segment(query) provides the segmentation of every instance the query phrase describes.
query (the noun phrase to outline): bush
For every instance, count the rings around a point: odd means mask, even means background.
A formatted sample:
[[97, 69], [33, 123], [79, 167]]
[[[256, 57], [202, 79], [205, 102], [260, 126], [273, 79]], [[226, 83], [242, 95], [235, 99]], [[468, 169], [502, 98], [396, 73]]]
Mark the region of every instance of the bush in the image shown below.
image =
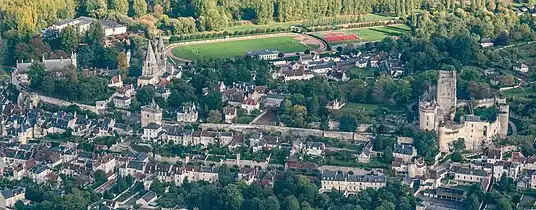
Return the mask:
[[459, 152], [455, 152], [451, 154], [451, 161], [456, 162], [461, 162], [463, 161], [463, 157], [462, 156]]
[[223, 34], [223, 36], [228, 36], [231, 34], [227, 31], [225, 31], [221, 34]]
[[180, 40], [179, 37], [174, 35], [175, 36], [171, 36], [169, 40], [171, 42], [176, 42]]

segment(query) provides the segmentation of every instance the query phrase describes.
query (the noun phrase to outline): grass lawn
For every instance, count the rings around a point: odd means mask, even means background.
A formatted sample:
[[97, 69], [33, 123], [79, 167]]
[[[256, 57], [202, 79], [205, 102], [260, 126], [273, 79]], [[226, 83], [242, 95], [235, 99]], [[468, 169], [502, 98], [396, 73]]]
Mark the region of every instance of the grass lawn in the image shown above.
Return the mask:
[[364, 18], [364, 22], [377, 21], [384, 20], [388, 20], [395, 19], [395, 17], [379, 14], [366, 14]]
[[360, 37], [360, 41], [378, 41], [383, 39], [384, 37], [389, 36], [397, 36], [409, 31], [409, 27], [405, 25], [396, 25], [394, 26], [386, 26], [370, 28], [359, 29], [346, 31], [346, 32], [358, 35]]
[[307, 46], [302, 44], [290, 36], [285, 36], [283, 37], [276, 37], [241, 40], [221, 42], [200, 44], [189, 45], [177, 47], [172, 50], [173, 55], [182, 58], [190, 60], [197, 60], [201, 58], [229, 58], [239, 56], [244, 56], [247, 51], [268, 49], [277, 50], [284, 53], [301, 52], [307, 49], [315, 49], [319, 46]]
[[334, 119], [339, 119], [343, 116], [350, 114], [354, 114], [359, 113], [361, 123], [371, 123], [375, 122], [374, 115], [375, 117], [375, 112], [380, 108], [379, 105], [371, 104], [370, 104], [369, 104], [347, 103], [344, 107], [339, 110], [333, 112], [333, 115]]
[[509, 97], [523, 97], [532, 96], [536, 95], [536, 90], [535, 88], [527, 87], [520, 87], [522, 88], [517, 88], [501, 92], [502, 95]]
[[379, 106], [375, 104], [367, 104], [351, 103], [347, 103], [344, 107], [339, 110], [340, 111], [357, 111], [367, 113], [369, 114], [374, 112], [375, 111], [379, 108]]
[[351, 78], [357, 78], [364, 79], [368, 77], [373, 77], [375, 72], [375, 70], [370, 68], [364, 68], [352, 67], [348, 69], [348, 72]]

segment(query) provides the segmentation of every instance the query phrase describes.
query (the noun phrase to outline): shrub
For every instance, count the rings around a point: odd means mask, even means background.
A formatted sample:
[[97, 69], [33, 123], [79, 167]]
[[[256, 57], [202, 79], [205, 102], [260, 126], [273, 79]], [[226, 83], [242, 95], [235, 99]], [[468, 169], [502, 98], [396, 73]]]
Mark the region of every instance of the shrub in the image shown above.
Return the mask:
[[175, 42], [179, 41], [179, 37], [174, 35], [175, 36], [171, 36], [169, 40], [171, 42]]

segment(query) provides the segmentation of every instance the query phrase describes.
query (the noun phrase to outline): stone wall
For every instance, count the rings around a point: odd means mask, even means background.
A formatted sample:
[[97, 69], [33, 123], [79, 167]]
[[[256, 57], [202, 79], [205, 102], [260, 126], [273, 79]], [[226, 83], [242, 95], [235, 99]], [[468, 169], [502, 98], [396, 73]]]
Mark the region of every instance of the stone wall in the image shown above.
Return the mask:
[[335, 138], [345, 140], [352, 140], [364, 141], [365, 139], [369, 139], [369, 136], [352, 132], [329, 131], [325, 131], [316, 129], [310, 129], [278, 126], [264, 125], [238, 124], [219, 124], [207, 123], [203, 123], [198, 126], [202, 129], [224, 130], [245, 131], [258, 130], [268, 132], [280, 132], [286, 135], [299, 136], [307, 137], [308, 136], [315, 136], [322, 137]]

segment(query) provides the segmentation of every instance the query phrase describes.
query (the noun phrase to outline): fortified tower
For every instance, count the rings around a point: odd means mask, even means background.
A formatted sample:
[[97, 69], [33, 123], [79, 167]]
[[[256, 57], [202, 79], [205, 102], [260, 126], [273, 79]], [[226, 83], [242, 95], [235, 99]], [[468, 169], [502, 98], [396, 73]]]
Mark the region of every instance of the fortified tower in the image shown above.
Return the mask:
[[439, 112], [440, 118], [447, 119], [447, 118], [451, 120], [453, 119], [456, 108], [456, 71], [439, 71], [438, 75], [437, 96], [437, 105], [439, 106], [440, 114]]
[[497, 119], [499, 122], [499, 134], [498, 134], [500, 138], [506, 138], [507, 136], [509, 121], [509, 106], [506, 102], [506, 100], [503, 101], [505, 102], [499, 101], [499, 109], [500, 111], [497, 117]]
[[155, 103], [154, 98], [152, 102], [152, 103], [148, 105], [141, 107], [141, 123], [142, 127], [145, 127], [151, 123], [155, 123], [161, 125], [162, 117], [162, 109]]

